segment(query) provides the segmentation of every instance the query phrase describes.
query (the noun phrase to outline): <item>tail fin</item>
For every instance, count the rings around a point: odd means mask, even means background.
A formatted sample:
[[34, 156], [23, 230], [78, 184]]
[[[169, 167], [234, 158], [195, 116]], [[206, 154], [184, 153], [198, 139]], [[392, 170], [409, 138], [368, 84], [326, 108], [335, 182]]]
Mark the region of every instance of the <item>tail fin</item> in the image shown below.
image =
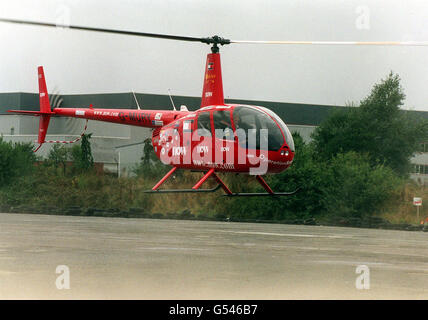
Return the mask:
[[206, 68], [204, 80], [203, 90], [202, 94], [201, 107], [212, 105], [224, 105], [223, 86], [222, 82], [222, 78], [220, 58], [220, 53], [211, 53], [207, 55]]
[[41, 113], [39, 122], [38, 141], [40, 145], [44, 143], [50, 120], [50, 116], [51, 110], [47, 89], [44, 72], [43, 67], [39, 65], [38, 70], [39, 93], [40, 111]]

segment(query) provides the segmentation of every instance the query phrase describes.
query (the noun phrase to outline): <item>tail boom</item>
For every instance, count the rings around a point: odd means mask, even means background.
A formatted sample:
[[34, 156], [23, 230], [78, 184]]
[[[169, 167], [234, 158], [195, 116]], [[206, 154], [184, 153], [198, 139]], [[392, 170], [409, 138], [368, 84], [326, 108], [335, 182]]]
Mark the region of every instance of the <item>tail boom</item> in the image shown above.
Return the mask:
[[[46, 136], [51, 116], [58, 116], [78, 118], [130, 125], [144, 127], [153, 128], [162, 127], [173, 121], [191, 113], [187, 111], [145, 110], [125, 109], [95, 109], [90, 106], [90, 108], [55, 108], [52, 112], [49, 100], [43, 67], [41, 65], [38, 69], [39, 99], [40, 111], [16, 110], [8, 110], [8, 112], [14, 113], [20, 115], [25, 115], [40, 116], [39, 122], [38, 141], [39, 145], [35, 151], [39, 149], [42, 144], [46, 142]], [[216, 63], [219, 68], [219, 61], [213, 58]], [[207, 85], [210, 91], [211, 85]], [[210, 69], [211, 72], [211, 64]]]
[[161, 127], [177, 119], [190, 113], [187, 111], [176, 111], [146, 110], [124, 109], [105, 109], [83, 108], [55, 108], [53, 114], [57, 116], [61, 116], [79, 118], [100, 121], [123, 124], [137, 126], [152, 128]]

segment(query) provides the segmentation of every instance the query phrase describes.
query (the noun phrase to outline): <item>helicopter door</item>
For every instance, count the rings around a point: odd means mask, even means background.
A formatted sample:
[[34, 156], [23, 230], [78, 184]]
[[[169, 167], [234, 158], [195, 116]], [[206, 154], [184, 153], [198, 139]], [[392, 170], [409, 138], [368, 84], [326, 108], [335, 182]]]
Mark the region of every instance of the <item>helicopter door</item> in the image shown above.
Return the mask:
[[[179, 139], [180, 143], [180, 147], [178, 148], [177, 149], [178, 153], [180, 156], [180, 163], [186, 164], [190, 164], [191, 162], [191, 145], [192, 135], [193, 119], [185, 120], [183, 122], [181, 139]], [[180, 137], [175, 137], [178, 138]]]
[[234, 134], [231, 122], [231, 112], [228, 110], [217, 110], [213, 112], [213, 116], [214, 130], [213, 134], [215, 147], [215, 164], [224, 169], [234, 169], [234, 145], [235, 143]]
[[194, 165], [206, 166], [207, 165], [212, 165], [213, 161], [212, 153], [213, 146], [212, 141], [213, 141], [212, 137], [211, 112], [202, 112], [198, 114], [196, 127], [196, 131], [194, 134], [194, 139], [192, 139], [193, 147], [192, 157], [192, 161]]

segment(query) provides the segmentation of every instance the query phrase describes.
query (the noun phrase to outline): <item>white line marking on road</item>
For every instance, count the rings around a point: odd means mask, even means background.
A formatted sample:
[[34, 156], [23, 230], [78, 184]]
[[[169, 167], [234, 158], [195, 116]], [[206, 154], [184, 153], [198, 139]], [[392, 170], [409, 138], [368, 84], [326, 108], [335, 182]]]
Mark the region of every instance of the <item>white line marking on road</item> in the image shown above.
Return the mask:
[[304, 234], [276, 233], [258, 232], [244, 231], [223, 231], [226, 232], [238, 234], [262, 235], [274, 236], [289, 237], [295, 237], [316, 238], [330, 238], [335, 239], [352, 238], [352, 236], [338, 235], [320, 235], [308, 234]]

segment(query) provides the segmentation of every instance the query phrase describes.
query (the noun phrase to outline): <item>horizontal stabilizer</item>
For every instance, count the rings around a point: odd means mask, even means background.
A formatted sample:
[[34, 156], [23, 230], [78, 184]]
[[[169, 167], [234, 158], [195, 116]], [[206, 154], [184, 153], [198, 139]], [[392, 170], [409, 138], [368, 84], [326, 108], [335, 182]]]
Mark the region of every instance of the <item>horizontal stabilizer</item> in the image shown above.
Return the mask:
[[51, 112], [34, 111], [20, 110], [8, 110], [8, 112], [13, 113], [25, 115], [41, 116], [42, 115], [52, 115], [55, 113]]

